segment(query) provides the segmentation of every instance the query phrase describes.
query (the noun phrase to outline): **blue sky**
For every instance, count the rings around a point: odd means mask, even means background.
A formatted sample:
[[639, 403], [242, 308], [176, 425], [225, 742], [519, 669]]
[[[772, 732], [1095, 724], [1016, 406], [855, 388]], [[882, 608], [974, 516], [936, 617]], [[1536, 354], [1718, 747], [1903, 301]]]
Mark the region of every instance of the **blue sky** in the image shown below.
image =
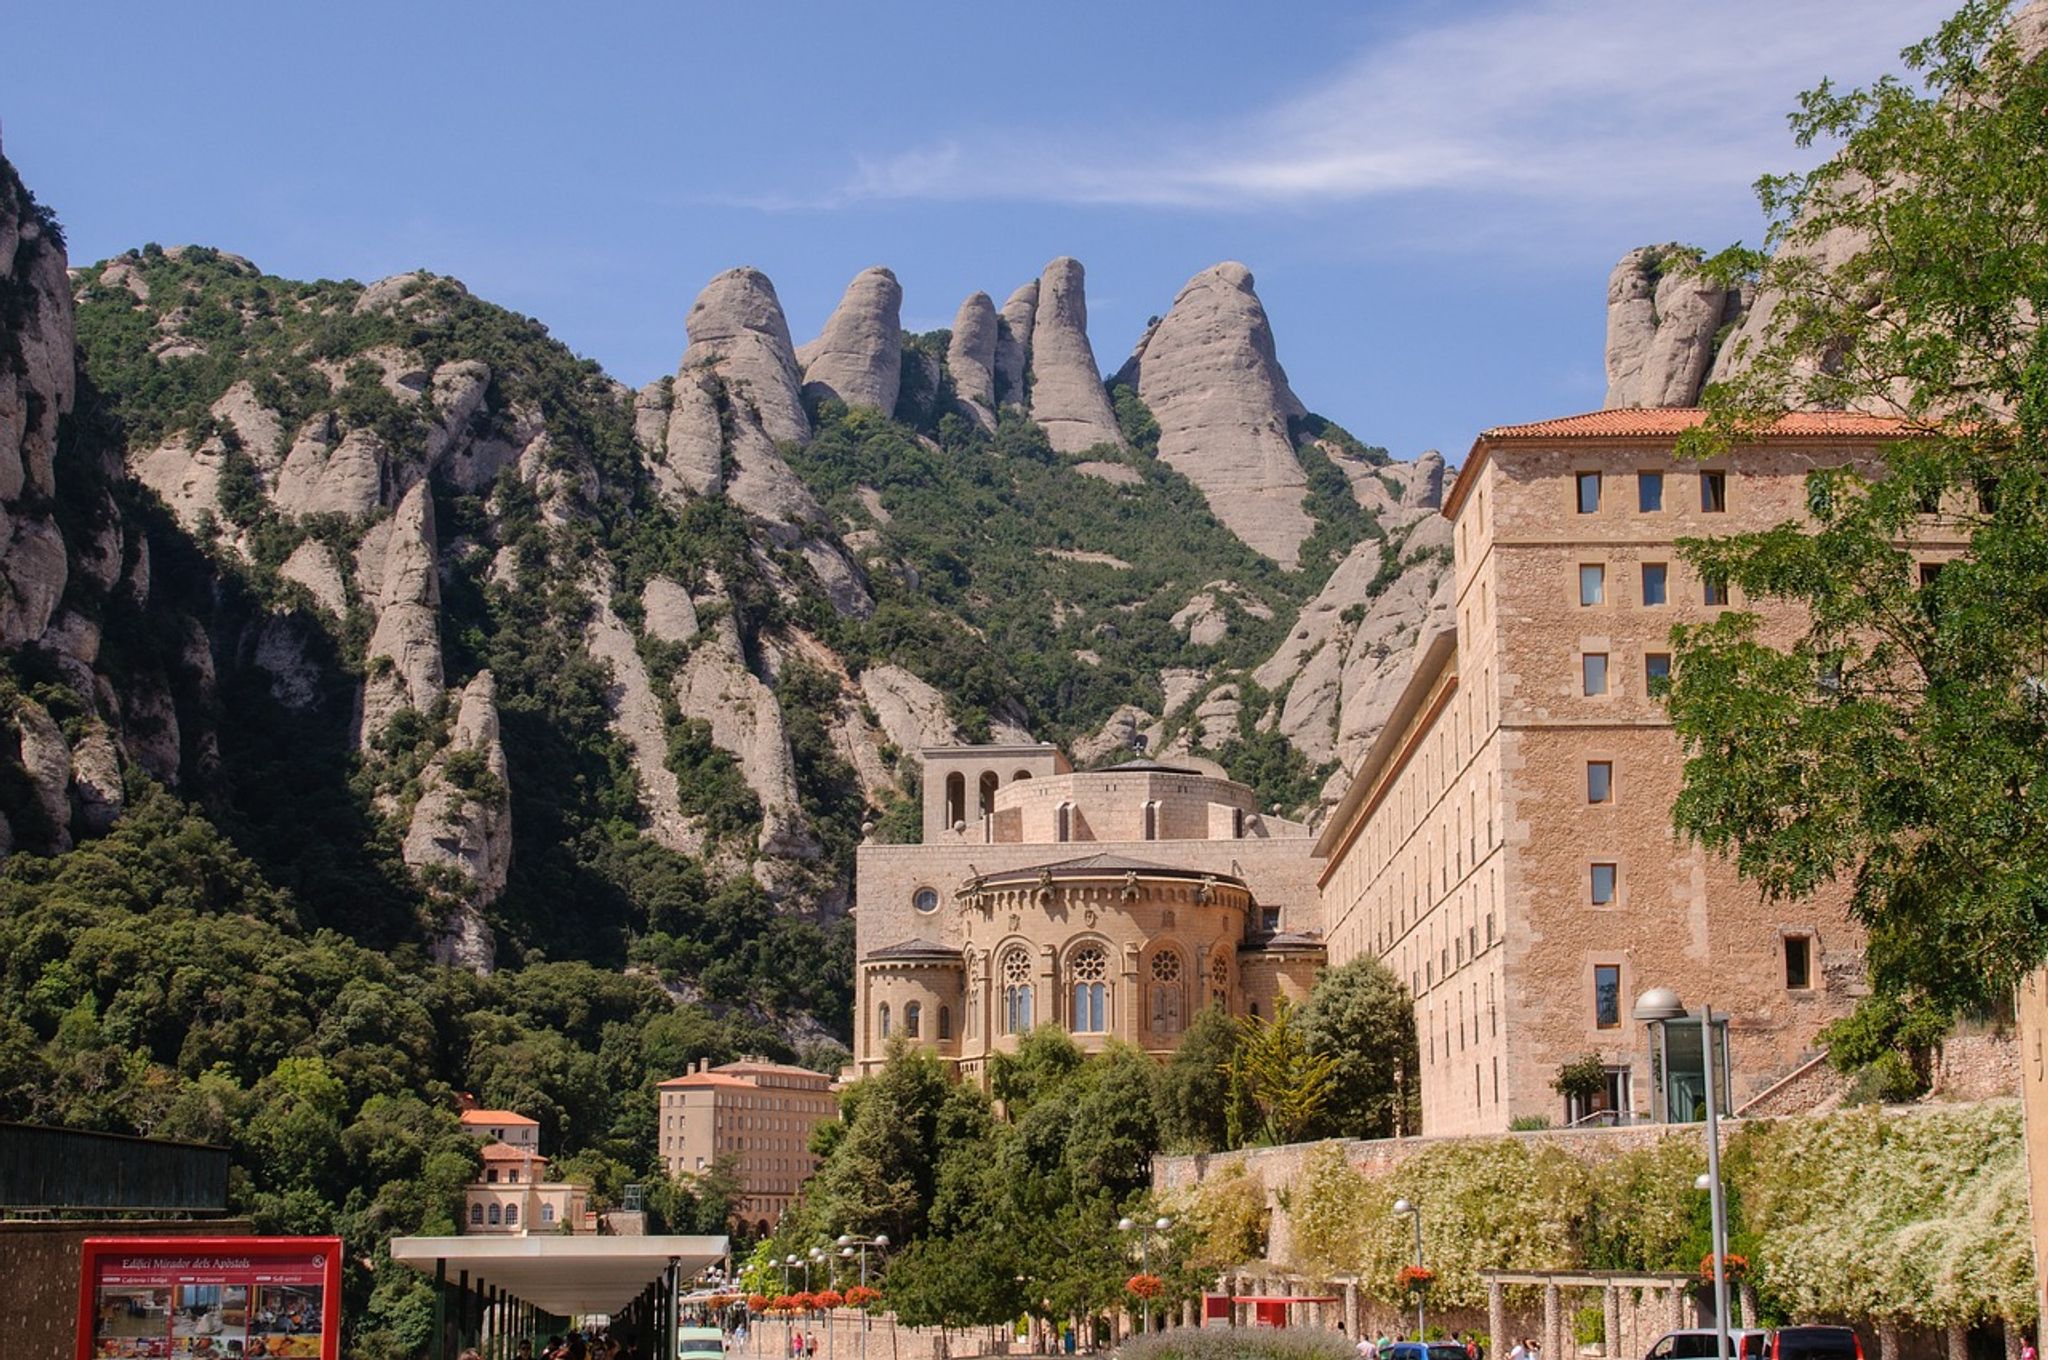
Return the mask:
[[1761, 229], [1748, 186], [1759, 172], [1798, 164], [1783, 123], [1797, 93], [1826, 75], [1858, 84], [1895, 67], [1898, 49], [1936, 27], [1953, 0], [1360, 0], [1349, 3], [827, 3], [158, 5], [75, 0], [29, 24], [10, 23], [0, 119], [6, 153], [65, 221], [77, 263], [150, 241], [216, 244], [284, 276], [374, 278], [420, 266], [463, 279], [477, 294], [542, 319], [559, 338], [634, 386], [675, 368], [688, 304], [711, 274], [744, 262], [774, 278], [799, 343], [814, 334], [854, 272], [883, 262], [904, 281], [906, 326], [941, 327], [976, 288], [1000, 300], [1057, 254], [1084, 260], [1096, 355], [1111, 370], [1189, 275], [1223, 258], [1251, 265], [1294, 387], [1307, 405], [1405, 458], [1435, 446], [1458, 458], [1481, 427], [1599, 406], [1605, 277], [1623, 250], [1665, 239], [1720, 245]]

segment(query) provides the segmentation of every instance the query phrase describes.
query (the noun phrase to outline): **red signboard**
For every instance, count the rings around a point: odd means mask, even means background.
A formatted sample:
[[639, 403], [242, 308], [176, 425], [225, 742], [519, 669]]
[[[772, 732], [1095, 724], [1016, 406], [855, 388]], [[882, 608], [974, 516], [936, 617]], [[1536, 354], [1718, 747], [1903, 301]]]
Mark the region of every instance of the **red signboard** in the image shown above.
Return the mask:
[[75, 1360], [338, 1360], [342, 1244], [339, 1238], [203, 1237], [154, 1238], [92, 1238], [85, 1241]]

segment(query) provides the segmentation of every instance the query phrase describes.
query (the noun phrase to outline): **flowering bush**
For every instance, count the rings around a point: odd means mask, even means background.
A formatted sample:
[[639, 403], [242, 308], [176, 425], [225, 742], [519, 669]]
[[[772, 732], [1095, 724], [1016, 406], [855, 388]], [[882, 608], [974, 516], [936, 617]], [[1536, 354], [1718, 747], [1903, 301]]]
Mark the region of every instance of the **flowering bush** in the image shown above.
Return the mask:
[[[1742, 1278], [1749, 1270], [1749, 1260], [1744, 1256], [1730, 1252], [1724, 1256], [1724, 1267], [1727, 1280], [1732, 1283]], [[1714, 1273], [1714, 1256], [1710, 1251], [1700, 1261], [1700, 1275], [1703, 1280], [1712, 1280]]]
[[847, 1305], [855, 1308], [866, 1309], [879, 1301], [881, 1296], [878, 1290], [864, 1285], [856, 1285], [845, 1291], [844, 1300]]
[[818, 1293], [814, 1297], [815, 1306], [819, 1309], [826, 1310], [836, 1309], [844, 1304], [846, 1300], [837, 1290], [827, 1289]]
[[1125, 1289], [1132, 1295], [1140, 1299], [1151, 1299], [1156, 1297], [1163, 1291], [1163, 1281], [1158, 1275], [1145, 1273], [1132, 1275], [1126, 1282]]
[[783, 1302], [788, 1310], [794, 1313], [799, 1312], [810, 1312], [816, 1308], [815, 1296], [805, 1292], [799, 1292], [787, 1297]]
[[771, 1313], [786, 1313], [791, 1311], [791, 1298], [787, 1295], [773, 1297], [767, 1304], [767, 1311]]
[[1397, 1286], [1401, 1293], [1412, 1294], [1424, 1292], [1436, 1279], [1434, 1272], [1422, 1266], [1410, 1264], [1401, 1268], [1396, 1276]]
[[758, 1293], [747, 1295], [746, 1301], [750, 1311], [756, 1313], [764, 1312], [768, 1309], [770, 1301], [765, 1295]]

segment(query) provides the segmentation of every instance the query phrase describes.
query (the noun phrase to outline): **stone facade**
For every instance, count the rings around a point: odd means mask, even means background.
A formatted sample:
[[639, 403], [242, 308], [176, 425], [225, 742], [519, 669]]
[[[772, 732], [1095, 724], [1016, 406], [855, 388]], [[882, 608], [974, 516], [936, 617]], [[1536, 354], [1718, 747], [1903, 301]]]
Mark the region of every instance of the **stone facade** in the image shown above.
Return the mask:
[[924, 751], [925, 843], [918, 845], [865, 845], [860, 849], [855, 1071], [864, 1074], [879, 1065], [893, 1039], [920, 1045], [955, 1063], [963, 1076], [982, 1080], [991, 1054], [1013, 1050], [1022, 1033], [1040, 1023], [1060, 1023], [1087, 1052], [1119, 1040], [1163, 1057], [1170, 1053], [1200, 1006], [1219, 1003], [1235, 1014], [1270, 1014], [1276, 998], [1303, 998], [1324, 958], [1307, 828], [1259, 810], [1251, 790], [1208, 767], [1133, 761], [1105, 770], [1079, 773], [1051, 746], [937, 747]]
[[[1794, 416], [1764, 438], [1711, 463], [1678, 462], [1674, 441], [1701, 416], [1697, 411], [1621, 411], [1486, 432], [1476, 443], [1443, 510], [1454, 526], [1455, 626], [1430, 642], [1407, 690], [1320, 837], [1321, 889], [1332, 963], [1369, 953], [1389, 965], [1416, 995], [1424, 1128], [1434, 1133], [1499, 1131], [1517, 1116], [1584, 1117], [1550, 1087], [1560, 1065], [1592, 1052], [1609, 1067], [1608, 1091], [1591, 1104], [1635, 1112], [1650, 1108], [1646, 1034], [1629, 1016], [1633, 997], [1660, 984], [1731, 1016], [1733, 1102], [1740, 1106], [1810, 1058], [1819, 1028], [1849, 1010], [1865, 987], [1861, 936], [1838, 889], [1798, 902], [1766, 903], [1723, 859], [1677, 837], [1670, 821], [1683, 763], [1652, 674], [1670, 659], [1670, 630], [1745, 604], [1697, 578], [1675, 549], [1678, 538], [1756, 530], [1803, 515], [1807, 472], [1830, 464], [1869, 464], [1893, 425], [1865, 417]], [[1789, 636], [1798, 621], [1782, 612], [1766, 618], [1766, 635]], [[1937, 560], [1956, 546], [1930, 538], [1924, 551]]]
[[[1029, 1021], [1062, 1023], [1088, 1048], [1114, 1037], [1164, 1055], [1186, 1022], [1160, 1010], [1153, 960], [1165, 953], [1191, 1007], [1205, 988], [1241, 1015], [1306, 995], [1320, 966], [1366, 956], [1385, 963], [1415, 997], [1423, 1127], [1432, 1134], [1501, 1131], [1523, 1116], [1560, 1122], [1641, 1114], [1652, 1108], [1647, 1033], [1631, 1016], [1633, 998], [1660, 985], [1729, 1017], [1731, 1102], [1744, 1107], [1812, 1059], [1821, 1027], [1848, 1012], [1865, 990], [1863, 939], [1838, 888], [1799, 902], [1766, 902], [1724, 859], [1680, 838], [1670, 826], [1683, 760], [1658, 691], [1671, 663], [1671, 630], [1749, 603], [1700, 578], [1680, 556], [1679, 539], [1761, 529], [1803, 516], [1809, 472], [1846, 463], [1873, 471], [1897, 423], [1859, 415], [1799, 414], [1713, 462], [1679, 461], [1675, 441], [1704, 418], [1696, 409], [1614, 410], [1481, 434], [1446, 500], [1454, 598], [1449, 624], [1420, 640], [1415, 671], [1317, 837], [1258, 808], [1252, 791], [1211, 771], [1141, 761], [1080, 773], [1050, 745], [926, 749], [924, 845], [861, 847], [855, 1071], [872, 1071], [895, 1036], [931, 1047], [970, 1075], [1015, 1041], [1016, 1003], [1029, 989]], [[1569, 1103], [1551, 1087], [1560, 1067], [1591, 1053], [1607, 1068], [1601, 1094]], [[1932, 518], [1914, 552], [1931, 564], [1962, 549]], [[1800, 619], [1779, 608], [1765, 614], [1765, 637], [1790, 639]], [[1084, 985], [1108, 988], [1100, 1019]]]
[[767, 1233], [794, 1201], [799, 1185], [816, 1169], [817, 1160], [808, 1149], [813, 1127], [838, 1117], [837, 1095], [828, 1077], [808, 1069], [752, 1058], [713, 1067], [701, 1062], [691, 1073], [658, 1084], [659, 1150], [668, 1173], [682, 1180], [702, 1175], [723, 1158], [732, 1168], [740, 1186], [733, 1213]]

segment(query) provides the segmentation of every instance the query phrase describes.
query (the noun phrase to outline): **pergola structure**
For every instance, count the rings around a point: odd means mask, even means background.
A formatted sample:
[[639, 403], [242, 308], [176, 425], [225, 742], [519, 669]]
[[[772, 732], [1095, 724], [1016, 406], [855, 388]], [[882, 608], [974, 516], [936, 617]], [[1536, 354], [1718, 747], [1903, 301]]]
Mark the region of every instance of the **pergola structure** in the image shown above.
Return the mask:
[[725, 1236], [546, 1236], [464, 1236], [395, 1238], [389, 1243], [392, 1259], [430, 1277], [435, 1283], [435, 1327], [430, 1353], [432, 1360], [446, 1360], [463, 1346], [475, 1346], [489, 1360], [510, 1360], [518, 1338], [564, 1330], [577, 1318], [603, 1315], [615, 1329], [637, 1336], [650, 1360], [671, 1360], [678, 1301], [691, 1278], [726, 1256], [730, 1247]]
[[[1565, 1290], [1599, 1290], [1602, 1294], [1606, 1357], [1623, 1357], [1622, 1292], [1641, 1291], [1650, 1294], [1668, 1329], [1684, 1328], [1686, 1303], [1698, 1282], [1694, 1276], [1676, 1272], [1541, 1271], [1480, 1270], [1476, 1273], [1487, 1283], [1490, 1354], [1504, 1358], [1514, 1343], [1507, 1333], [1505, 1290], [1512, 1286], [1543, 1288], [1542, 1349], [1548, 1356], [1567, 1356], [1576, 1352], [1563, 1302]], [[1639, 1354], [1647, 1348], [1641, 1345], [1631, 1348]]]

